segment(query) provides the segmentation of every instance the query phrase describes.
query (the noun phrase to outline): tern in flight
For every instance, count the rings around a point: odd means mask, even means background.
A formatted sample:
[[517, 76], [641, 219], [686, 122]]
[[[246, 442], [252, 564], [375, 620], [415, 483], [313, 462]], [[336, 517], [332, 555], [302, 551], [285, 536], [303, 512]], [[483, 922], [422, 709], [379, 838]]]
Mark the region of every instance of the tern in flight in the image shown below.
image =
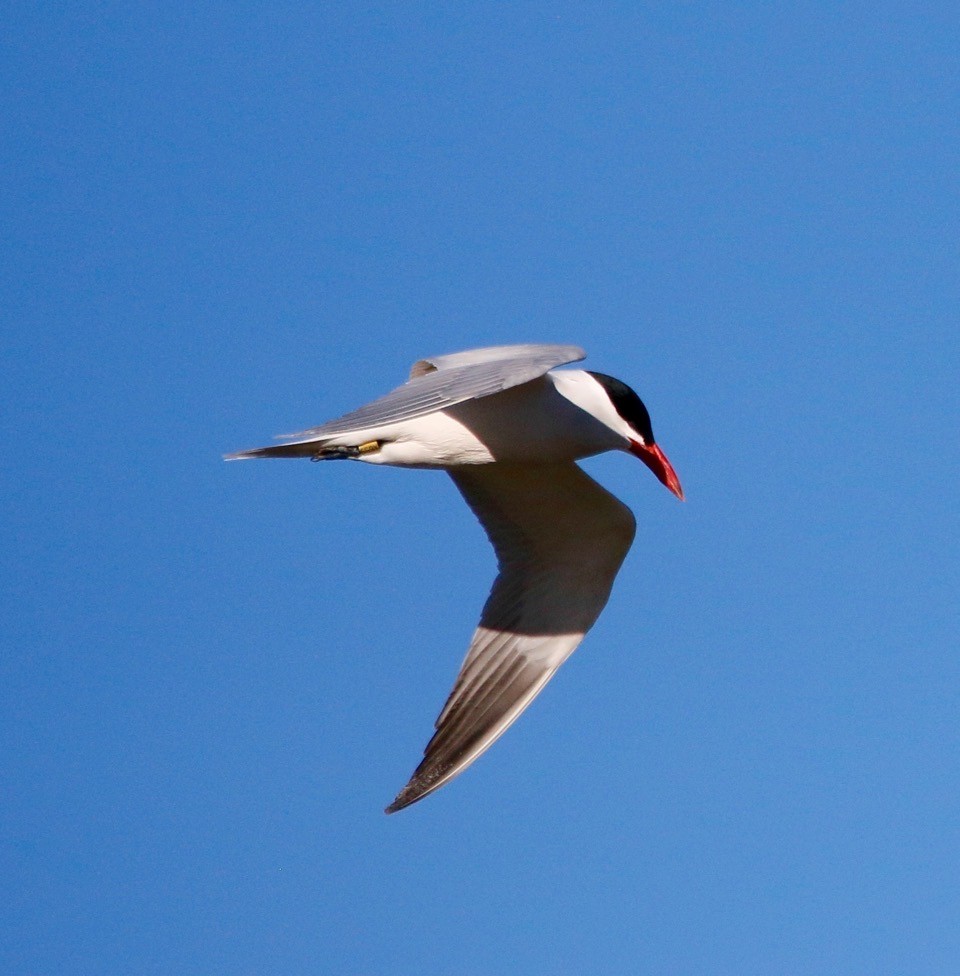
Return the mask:
[[576, 346], [525, 344], [478, 349], [420, 360], [413, 366], [408, 381], [387, 395], [326, 424], [284, 438], [286, 443], [230, 454], [227, 459], [306, 457], [312, 460], [350, 459], [373, 464], [445, 469], [485, 530], [496, 553], [499, 571], [453, 688], [437, 720], [422, 762], [386, 812], [393, 813], [427, 796], [461, 773], [494, 743], [521, 714], [580, 643], [606, 603], [615, 577], [635, 536], [635, 520], [630, 510], [580, 469], [575, 460], [617, 449], [637, 456], [672, 493], [683, 499], [681, 483], [654, 436], [648, 411], [635, 392], [618, 379], [592, 371], [554, 369], [586, 357]]

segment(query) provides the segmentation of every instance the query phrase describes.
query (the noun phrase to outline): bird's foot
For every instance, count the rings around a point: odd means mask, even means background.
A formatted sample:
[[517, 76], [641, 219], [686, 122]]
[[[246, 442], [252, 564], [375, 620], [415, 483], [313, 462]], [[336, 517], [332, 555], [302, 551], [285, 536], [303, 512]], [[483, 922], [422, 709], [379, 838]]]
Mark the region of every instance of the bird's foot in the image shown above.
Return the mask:
[[329, 446], [320, 448], [311, 458], [312, 461], [347, 459], [356, 459], [362, 456], [376, 451], [380, 449], [379, 441], [369, 441], [357, 446]]

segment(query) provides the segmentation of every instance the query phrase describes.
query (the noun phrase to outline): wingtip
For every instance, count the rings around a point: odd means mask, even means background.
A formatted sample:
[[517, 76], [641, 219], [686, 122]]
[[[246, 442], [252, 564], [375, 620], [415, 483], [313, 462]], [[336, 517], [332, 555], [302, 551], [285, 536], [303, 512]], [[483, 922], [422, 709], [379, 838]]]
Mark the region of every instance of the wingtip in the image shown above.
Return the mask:
[[390, 815], [399, 811], [409, 806], [425, 796], [426, 792], [417, 789], [412, 780], [401, 790], [392, 803], [385, 808], [384, 813]]
[[388, 815], [399, 811], [425, 798], [447, 782], [450, 776], [438, 770], [429, 768], [426, 760], [424, 760], [407, 783], [388, 807], [383, 811]]
[[391, 815], [403, 809], [410, 804], [406, 802], [401, 802], [399, 795], [394, 801], [384, 808], [384, 813], [387, 815]]
[[312, 457], [317, 454], [319, 447], [317, 443], [307, 441], [288, 444], [274, 445], [224, 454], [223, 459], [227, 461], [264, 458], [293, 458]]
[[222, 455], [222, 459], [226, 461], [230, 461], [254, 459], [273, 456], [272, 454], [266, 452], [273, 451], [273, 448], [262, 448], [258, 449], [251, 449]]

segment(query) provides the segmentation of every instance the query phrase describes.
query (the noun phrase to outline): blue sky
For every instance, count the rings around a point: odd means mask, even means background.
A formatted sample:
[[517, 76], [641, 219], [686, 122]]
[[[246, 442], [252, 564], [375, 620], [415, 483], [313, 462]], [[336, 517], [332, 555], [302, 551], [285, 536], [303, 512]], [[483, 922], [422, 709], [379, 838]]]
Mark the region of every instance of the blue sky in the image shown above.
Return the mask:
[[[2, 546], [0, 958], [4, 972], [37, 974], [564, 973], [947, 973], [960, 967], [960, 667], [958, 663], [960, 188], [959, 22], [953, 4], [506, 4], [190, 5], [175, 3], [9, 9], [0, 62], [4, 433]], [[483, 534], [443, 474], [302, 463], [222, 464], [219, 456], [331, 418], [397, 385], [420, 356], [515, 341], [573, 342], [640, 393], [688, 495], [682, 506], [628, 456], [596, 458], [585, 467], [636, 511], [641, 527], [605, 614], [547, 691], [487, 756], [438, 794], [392, 818], [381, 813], [416, 764], [464, 651], [495, 569]]]

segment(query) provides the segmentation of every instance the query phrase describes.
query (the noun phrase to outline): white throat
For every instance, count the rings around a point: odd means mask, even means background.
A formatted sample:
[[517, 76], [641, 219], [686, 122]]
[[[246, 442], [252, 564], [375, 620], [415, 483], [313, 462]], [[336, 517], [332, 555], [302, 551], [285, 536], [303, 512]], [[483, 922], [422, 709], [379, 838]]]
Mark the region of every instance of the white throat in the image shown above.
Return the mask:
[[614, 407], [605, 389], [589, 372], [582, 370], [556, 370], [548, 372], [547, 376], [554, 384], [560, 394], [602, 423], [613, 432], [628, 442], [642, 439], [620, 415]]

